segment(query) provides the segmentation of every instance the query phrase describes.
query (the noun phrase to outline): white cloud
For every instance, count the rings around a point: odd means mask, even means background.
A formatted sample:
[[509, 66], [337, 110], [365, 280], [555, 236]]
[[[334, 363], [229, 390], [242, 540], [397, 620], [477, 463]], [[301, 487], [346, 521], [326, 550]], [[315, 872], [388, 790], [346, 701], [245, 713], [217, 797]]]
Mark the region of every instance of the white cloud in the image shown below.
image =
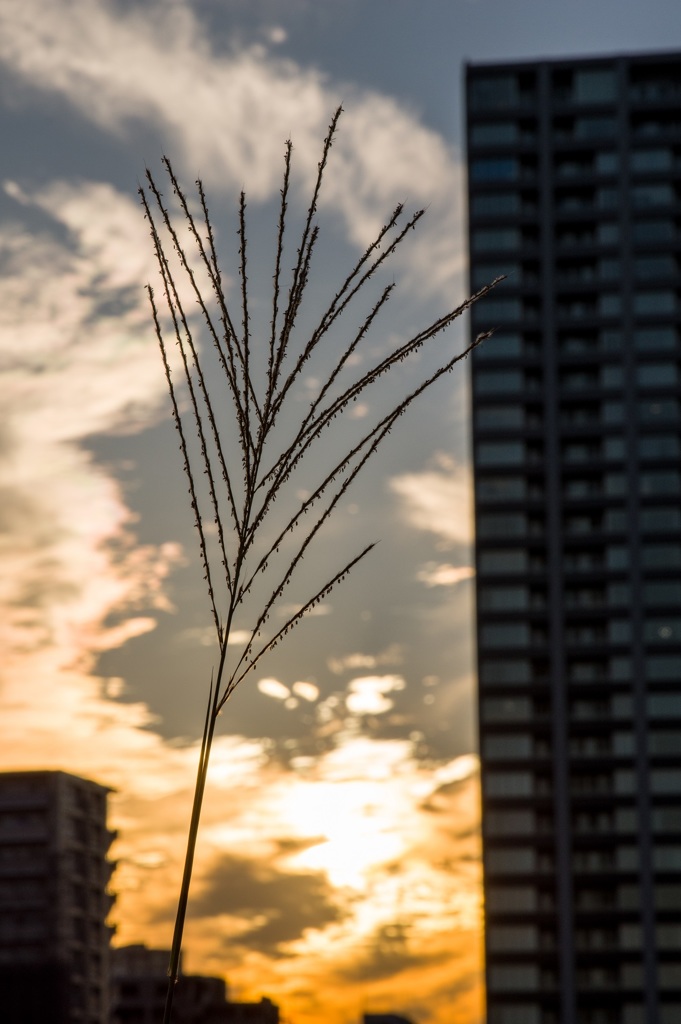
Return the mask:
[[169, 148], [191, 181], [198, 172], [209, 185], [233, 191], [245, 185], [252, 200], [263, 200], [276, 194], [280, 182], [283, 140], [291, 134], [295, 144], [296, 167], [307, 192], [316, 171], [320, 143], [331, 115], [341, 98], [347, 107], [321, 203], [341, 214], [351, 240], [364, 247], [397, 202], [430, 206], [427, 224], [413, 240], [403, 269], [421, 294], [450, 298], [464, 267], [461, 230], [462, 177], [461, 162], [440, 137], [390, 97], [343, 83], [332, 83], [316, 68], [305, 68], [257, 46], [225, 54], [214, 53], [208, 36], [187, 2], [157, 3], [123, 13], [101, 0], [87, 0], [50, 7], [41, 0], [6, 0], [0, 11], [0, 61], [30, 87], [60, 96], [106, 132], [122, 135], [130, 122], [147, 121], [165, 134]]
[[281, 682], [273, 678], [261, 678], [257, 684], [257, 689], [265, 695], [278, 700], [287, 701], [291, 696], [291, 691]]
[[349, 692], [346, 698], [346, 706], [348, 711], [357, 715], [380, 715], [392, 709], [394, 702], [387, 695], [394, 692], [403, 690], [406, 684], [403, 678], [397, 675], [387, 675], [383, 676], [371, 676], [356, 678], [349, 685]]
[[470, 473], [467, 468], [454, 462], [446, 456], [440, 454], [434, 462], [432, 467], [421, 472], [403, 474], [390, 479], [390, 488], [402, 500], [402, 513], [407, 522], [416, 528], [433, 533], [446, 545], [470, 543], [472, 538]]
[[417, 574], [417, 580], [429, 587], [444, 586], [453, 586], [475, 576], [475, 569], [470, 566], [456, 566], [448, 564], [427, 563]]

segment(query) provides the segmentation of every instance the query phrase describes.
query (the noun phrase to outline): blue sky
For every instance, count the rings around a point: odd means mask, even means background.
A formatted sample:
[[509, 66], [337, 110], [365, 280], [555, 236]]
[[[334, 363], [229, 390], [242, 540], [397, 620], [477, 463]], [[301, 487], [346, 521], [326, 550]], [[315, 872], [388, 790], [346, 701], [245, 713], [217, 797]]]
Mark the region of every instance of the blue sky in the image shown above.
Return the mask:
[[[241, 187], [248, 193], [254, 287], [265, 290], [285, 138], [294, 139], [293, 217], [302, 213], [331, 111], [342, 101], [345, 110], [320, 207], [321, 241], [314, 305], [356, 257], [396, 202], [428, 209], [424, 225], [392, 267], [399, 294], [369, 350], [375, 354], [462, 300], [466, 285], [462, 98], [463, 62], [676, 48], [681, 42], [679, 0], [327, 0], [166, 0], [162, 2], [5, 0], [0, 11], [0, 326], [0, 487], [2, 491], [0, 715], [2, 766], [61, 767], [115, 786], [112, 810], [121, 833], [117, 872], [119, 940], [167, 944], [203, 699], [215, 653], [165, 387], [142, 286], [157, 275], [135, 191], [147, 165], [159, 174], [165, 152], [188, 187], [199, 174], [205, 182], [229, 276], [236, 265], [235, 204]], [[400, 1009], [417, 1019], [471, 1024], [481, 1018], [478, 863], [466, 367], [403, 419], [329, 532], [325, 557], [380, 538], [370, 560], [240, 689], [224, 715], [197, 879], [188, 955], [192, 969], [226, 973], [239, 993], [255, 995], [265, 987], [295, 1021], [356, 1021], [363, 1009]], [[462, 320], [441, 343], [453, 352], [465, 344]]]

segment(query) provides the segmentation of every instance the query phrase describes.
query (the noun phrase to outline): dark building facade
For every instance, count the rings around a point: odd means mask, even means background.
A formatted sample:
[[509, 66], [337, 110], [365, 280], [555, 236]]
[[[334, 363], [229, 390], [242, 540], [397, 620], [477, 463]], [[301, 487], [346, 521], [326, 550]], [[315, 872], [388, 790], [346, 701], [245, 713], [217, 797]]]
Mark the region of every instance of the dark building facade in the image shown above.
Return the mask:
[[472, 363], [480, 740], [482, 774], [488, 1024], [677, 1024], [681, 1017], [681, 54], [469, 66], [466, 70], [471, 284], [474, 289], [503, 273], [509, 278], [473, 309], [473, 334], [495, 326], [497, 333], [476, 350]]
[[106, 891], [113, 867], [106, 857], [113, 836], [106, 824], [108, 790], [99, 784], [61, 772], [31, 772], [0, 773], [0, 1020], [5, 1024], [109, 1024], [109, 948], [111, 928], [105, 923], [114, 898]]

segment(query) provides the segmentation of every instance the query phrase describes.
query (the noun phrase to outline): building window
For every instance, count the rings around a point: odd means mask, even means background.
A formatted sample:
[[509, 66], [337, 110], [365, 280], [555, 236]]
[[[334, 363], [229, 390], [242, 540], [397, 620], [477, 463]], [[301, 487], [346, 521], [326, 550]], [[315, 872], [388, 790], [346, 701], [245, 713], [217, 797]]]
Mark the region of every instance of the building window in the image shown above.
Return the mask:
[[527, 587], [521, 586], [512, 587], [481, 587], [478, 596], [479, 609], [486, 611], [517, 611], [526, 610], [529, 606], [529, 592]]
[[485, 684], [498, 684], [529, 683], [532, 678], [532, 669], [530, 661], [524, 658], [514, 658], [499, 660], [485, 658], [481, 661], [480, 669], [481, 682]]
[[[535, 821], [534, 812], [530, 810], [489, 810], [485, 818], [485, 826], [488, 836], [513, 834], [528, 835], [535, 833]], [[534, 894], [534, 890], [523, 890], [523, 892]], [[526, 907], [519, 907], [516, 909], [529, 909]], [[504, 909], [514, 909], [508, 907]]]
[[524, 513], [484, 513], [479, 516], [477, 526], [477, 534], [479, 538], [502, 537], [521, 537], [527, 533], [527, 520]]
[[658, 507], [643, 508], [640, 515], [641, 529], [648, 533], [663, 533], [671, 531], [681, 530], [681, 509], [677, 507], [665, 506], [656, 506]]
[[653, 206], [670, 205], [675, 202], [675, 193], [671, 184], [667, 183], [653, 184], [637, 185], [632, 188], [632, 203], [634, 207], [639, 209]]
[[519, 140], [519, 126], [517, 121], [513, 120], [472, 124], [470, 137], [472, 145], [513, 145]]
[[677, 305], [676, 292], [669, 290], [658, 290], [654, 291], [642, 291], [634, 294], [633, 305], [634, 313], [641, 316], [656, 315], [670, 315], [675, 313]]
[[511, 698], [485, 698], [481, 704], [481, 717], [485, 722], [506, 721], [512, 720], [521, 721], [528, 720], [532, 712], [532, 704], [528, 698], [519, 697]]
[[645, 569], [674, 569], [681, 568], [681, 547], [678, 543], [674, 544], [655, 544], [651, 543], [642, 545], [641, 556], [641, 560], [642, 564]]
[[[643, 584], [643, 591], [644, 605], [649, 606], [654, 605], [668, 606], [681, 605], [681, 581], [675, 580], [666, 580], [662, 581], [648, 581]], [[658, 510], [644, 510], [644, 514], [649, 511], [654, 512]], [[674, 508], [673, 512], [677, 513], [680, 511]]]
[[674, 241], [676, 234], [675, 225], [673, 221], [664, 219], [642, 221], [644, 220], [634, 222], [632, 229], [632, 238], [635, 244], [649, 244], [670, 243]]
[[487, 797], [522, 797], [531, 796], [534, 790], [533, 777], [530, 772], [486, 772], [484, 776], [484, 791]]
[[486, 370], [476, 372], [474, 379], [474, 391], [480, 395], [510, 393], [521, 393], [524, 389], [525, 384], [524, 375], [521, 370], [512, 370], [496, 371]]
[[522, 242], [522, 234], [520, 229], [512, 227], [504, 228], [484, 228], [476, 229], [472, 234], [472, 247], [475, 252], [494, 252], [511, 250], [519, 247]]
[[505, 430], [513, 428], [522, 429], [525, 419], [525, 411], [523, 405], [497, 405], [495, 406], [484, 406], [478, 409], [475, 415], [476, 425], [482, 429], [501, 429]]
[[491, 157], [472, 160], [470, 167], [470, 178], [472, 183], [499, 182], [509, 182], [518, 180], [520, 173], [520, 163], [515, 157]]
[[471, 210], [474, 215], [489, 216], [505, 216], [519, 214], [521, 207], [520, 196], [518, 192], [495, 192], [497, 193], [480, 194], [473, 197], [471, 201]]
[[673, 165], [673, 155], [671, 150], [667, 148], [656, 148], [654, 149], [645, 149], [635, 150], [631, 155], [631, 167], [634, 172], [667, 172], [671, 170]]
[[488, 949], [492, 952], [527, 952], [536, 950], [538, 945], [536, 927], [529, 925], [491, 925], [487, 933], [487, 941]]
[[514, 574], [526, 572], [529, 564], [528, 555], [526, 549], [497, 549], [480, 552], [478, 570], [484, 574]]
[[531, 736], [524, 734], [495, 734], [485, 737], [483, 745], [484, 755], [491, 759], [523, 759], [531, 757], [533, 748]]
[[659, 327], [645, 327], [636, 329], [633, 335], [634, 345], [639, 351], [656, 350], [672, 350], [676, 348], [676, 340], [677, 342], [676, 330], [670, 326], [661, 326]]
[[491, 965], [488, 972], [488, 986], [491, 991], [518, 991], [539, 989], [539, 968], [533, 964], [515, 964], [513, 965]]
[[[648, 711], [649, 716], [653, 718], [681, 718], [681, 694], [670, 692], [649, 694], [647, 699]], [[652, 679], [678, 681], [681, 677], [681, 656], [658, 655], [649, 657], [646, 663], [647, 669]], [[651, 673], [651, 663], [654, 670]]]
[[528, 495], [525, 477], [508, 477], [486, 476], [478, 480], [477, 489], [480, 500], [491, 502], [500, 502], [522, 500]]
[[617, 97], [617, 79], [614, 69], [580, 69], [575, 71], [574, 78], [574, 102], [580, 104], [589, 104], [612, 103]]

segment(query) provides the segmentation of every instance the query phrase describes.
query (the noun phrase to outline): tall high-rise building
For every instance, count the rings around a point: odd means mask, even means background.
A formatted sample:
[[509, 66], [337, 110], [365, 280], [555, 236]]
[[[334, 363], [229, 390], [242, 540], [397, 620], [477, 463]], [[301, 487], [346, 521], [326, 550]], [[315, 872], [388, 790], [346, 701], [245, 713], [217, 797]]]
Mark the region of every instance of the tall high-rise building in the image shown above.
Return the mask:
[[488, 1024], [679, 1024], [681, 1008], [681, 54], [668, 53], [466, 67], [471, 282], [474, 289], [503, 273], [509, 278], [472, 310], [473, 333], [498, 328], [472, 358], [480, 734], [482, 774]]
[[0, 773], [0, 1020], [5, 1024], [109, 1024], [109, 949], [111, 930], [105, 921], [114, 899], [106, 890], [113, 867], [106, 856], [114, 834], [106, 828], [107, 789], [93, 782], [55, 770]]

